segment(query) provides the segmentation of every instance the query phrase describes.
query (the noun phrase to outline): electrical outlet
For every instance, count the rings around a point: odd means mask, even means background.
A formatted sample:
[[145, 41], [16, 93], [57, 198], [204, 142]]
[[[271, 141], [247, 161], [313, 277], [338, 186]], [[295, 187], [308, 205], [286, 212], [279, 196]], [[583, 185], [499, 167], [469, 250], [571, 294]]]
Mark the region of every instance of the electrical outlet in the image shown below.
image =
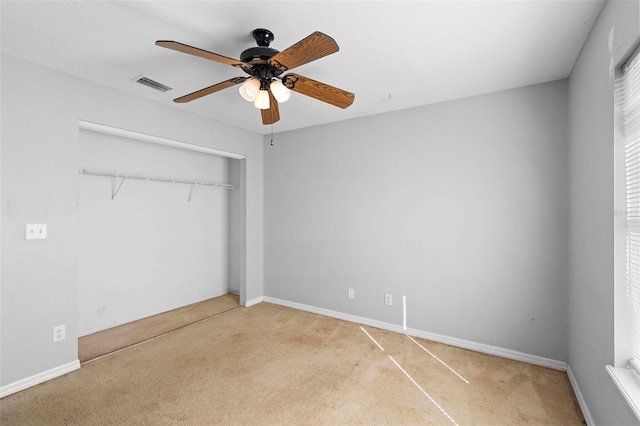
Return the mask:
[[351, 299], [355, 299], [355, 290], [353, 288], [349, 288], [348, 291], [348, 298]]
[[385, 305], [387, 305], [391, 306], [392, 304], [392, 295], [390, 294], [385, 294]]
[[57, 342], [65, 339], [65, 325], [61, 325], [53, 327], [53, 342]]

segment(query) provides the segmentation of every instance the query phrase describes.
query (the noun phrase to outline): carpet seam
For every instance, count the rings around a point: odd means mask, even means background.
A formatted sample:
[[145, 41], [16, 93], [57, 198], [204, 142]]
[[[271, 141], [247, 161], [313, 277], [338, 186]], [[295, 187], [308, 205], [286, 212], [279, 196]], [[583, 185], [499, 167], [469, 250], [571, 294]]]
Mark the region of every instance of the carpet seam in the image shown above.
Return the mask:
[[80, 364], [81, 367], [86, 364], [93, 362], [112, 355], [120, 352], [143, 344], [167, 335], [187, 327], [198, 324], [205, 321], [218, 317], [226, 313], [242, 308], [242, 306], [238, 306], [227, 310], [191, 323], [186, 324], [172, 330], [166, 332], [132, 344], [116, 350], [82, 362]]

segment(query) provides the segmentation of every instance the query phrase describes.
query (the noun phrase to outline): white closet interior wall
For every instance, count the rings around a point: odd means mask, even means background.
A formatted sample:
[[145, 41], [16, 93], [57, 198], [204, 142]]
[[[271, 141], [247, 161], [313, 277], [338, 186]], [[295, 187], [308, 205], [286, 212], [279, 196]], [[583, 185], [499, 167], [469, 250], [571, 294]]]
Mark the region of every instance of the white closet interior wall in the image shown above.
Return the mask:
[[[230, 204], [236, 190], [203, 186], [196, 189], [186, 184], [128, 179], [124, 180], [102, 176], [81, 175], [80, 179], [79, 210], [81, 242], [79, 264], [79, 335], [85, 335], [230, 292]], [[231, 173], [231, 163], [237, 160], [86, 130], [80, 130], [80, 167], [84, 169], [192, 181], [218, 182], [237, 185], [238, 173]], [[122, 184], [113, 200], [114, 190]]]

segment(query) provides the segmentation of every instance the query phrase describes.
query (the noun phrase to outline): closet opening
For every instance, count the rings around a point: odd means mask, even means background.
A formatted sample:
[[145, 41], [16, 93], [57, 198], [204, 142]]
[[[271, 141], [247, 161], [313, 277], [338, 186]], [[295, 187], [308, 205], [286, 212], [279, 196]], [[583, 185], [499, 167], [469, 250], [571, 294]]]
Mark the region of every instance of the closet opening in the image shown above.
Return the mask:
[[245, 187], [246, 161], [242, 155], [88, 122], [80, 121], [79, 190], [80, 251], [79, 258], [79, 359], [84, 362], [238, 307], [245, 299], [246, 192]]

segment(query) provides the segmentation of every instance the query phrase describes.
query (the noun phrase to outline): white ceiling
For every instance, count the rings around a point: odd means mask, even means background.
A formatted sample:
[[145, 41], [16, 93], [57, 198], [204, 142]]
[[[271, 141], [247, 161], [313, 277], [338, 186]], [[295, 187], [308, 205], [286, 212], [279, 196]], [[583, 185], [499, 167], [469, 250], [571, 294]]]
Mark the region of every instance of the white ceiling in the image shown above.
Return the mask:
[[[271, 132], [271, 126], [262, 125], [259, 111], [240, 97], [235, 87], [183, 104], [173, 104], [172, 99], [244, 73], [236, 68], [155, 46], [156, 39], [174, 40], [237, 59], [244, 49], [255, 46], [251, 33], [254, 28], [267, 28], [276, 35], [271, 47], [281, 51], [317, 30], [332, 36], [341, 48], [339, 52], [295, 69], [296, 73], [356, 93], [355, 104], [344, 110], [296, 93], [280, 107], [281, 120], [273, 127], [278, 132], [566, 78], [603, 3], [601, 0], [507, 1], [284, 1], [51, 1], [35, 2], [2, 0], [1, 5], [1, 49], [3, 53], [25, 59], [117, 89], [264, 134]], [[169, 92], [161, 93], [131, 81], [141, 74], [174, 88]]]

